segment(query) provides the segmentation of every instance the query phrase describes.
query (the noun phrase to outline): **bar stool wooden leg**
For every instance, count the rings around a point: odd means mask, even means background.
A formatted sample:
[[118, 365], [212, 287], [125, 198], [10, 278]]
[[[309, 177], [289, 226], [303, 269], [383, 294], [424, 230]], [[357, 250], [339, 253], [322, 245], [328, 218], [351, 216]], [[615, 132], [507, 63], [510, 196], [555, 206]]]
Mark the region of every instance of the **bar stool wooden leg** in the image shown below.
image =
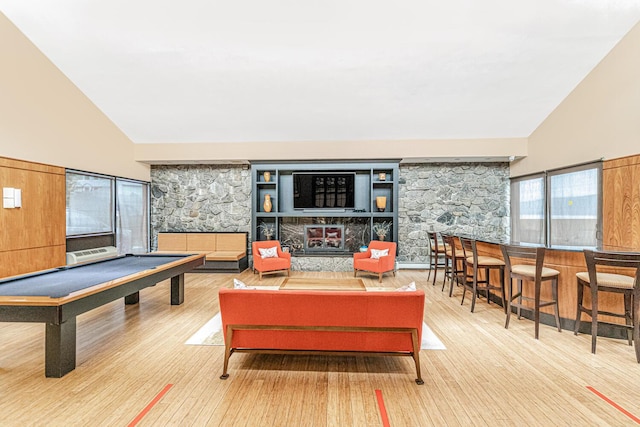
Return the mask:
[[[632, 298], [631, 294], [625, 292], [624, 295], [625, 318], [626, 325], [633, 325], [633, 318], [631, 313], [632, 307], [631, 308], [632, 302]], [[627, 331], [628, 340], [628, 344], [632, 346], [632, 338], [633, 332], [630, 328]]]
[[486, 294], [487, 302], [490, 306], [490, 270], [487, 266], [484, 270], [485, 274], [486, 288]]
[[541, 282], [536, 279], [534, 289], [534, 317], [535, 339], [539, 339], [539, 331], [540, 309], [540, 304]]
[[633, 306], [632, 311], [634, 328], [633, 329], [633, 339], [634, 343], [637, 362], [640, 363], [640, 292], [638, 287], [636, 286], [633, 296]]
[[592, 299], [591, 304], [591, 308], [592, 328], [591, 332], [592, 336], [592, 353], [596, 354], [596, 343], [598, 327], [598, 303], [597, 286], [591, 286]]
[[505, 267], [501, 265], [500, 270], [500, 274], [501, 294], [503, 308], [506, 314], [507, 308], [506, 300], [505, 287]]
[[558, 329], [558, 332], [561, 332], [560, 319], [559, 315], [558, 292], [558, 278], [554, 278], [551, 283], [552, 289], [552, 298], [555, 303], [554, 306], [554, 311], [557, 329]]
[[523, 298], [522, 291], [523, 283], [522, 279], [518, 279], [517, 281], [518, 291], [516, 295], [518, 298], [517, 317], [519, 321], [521, 318], [521, 309]]
[[474, 312], [475, 304], [477, 297], [477, 291], [478, 293], [477, 287], [478, 277], [477, 279], [478, 273], [477, 269], [474, 265], [473, 274], [473, 278], [472, 297], [471, 310], [472, 314]]
[[463, 306], [467, 288], [466, 284], [468, 283], [468, 279], [467, 266], [465, 265], [463, 265], [464, 273], [463, 278], [464, 282], [462, 298], [461, 299], [461, 306], [462, 304]]
[[574, 335], [578, 335], [579, 330], [581, 323], [581, 317], [583, 300], [584, 288], [583, 284], [577, 279], [577, 295], [576, 312], [576, 316], [574, 326]]
[[509, 278], [508, 289], [507, 288], [508, 295], [506, 304], [507, 308], [505, 325], [505, 329], [508, 329], [509, 324], [510, 320], [511, 312], [512, 290], [512, 287], [513, 283], [511, 278]]

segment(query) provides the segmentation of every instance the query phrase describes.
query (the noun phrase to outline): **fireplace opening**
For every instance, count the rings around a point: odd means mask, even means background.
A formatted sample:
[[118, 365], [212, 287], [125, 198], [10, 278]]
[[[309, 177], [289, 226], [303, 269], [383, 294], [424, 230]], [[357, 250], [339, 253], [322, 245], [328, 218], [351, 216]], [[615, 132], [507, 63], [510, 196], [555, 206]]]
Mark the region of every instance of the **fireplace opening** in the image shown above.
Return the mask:
[[344, 251], [344, 225], [304, 225], [304, 247], [305, 251]]

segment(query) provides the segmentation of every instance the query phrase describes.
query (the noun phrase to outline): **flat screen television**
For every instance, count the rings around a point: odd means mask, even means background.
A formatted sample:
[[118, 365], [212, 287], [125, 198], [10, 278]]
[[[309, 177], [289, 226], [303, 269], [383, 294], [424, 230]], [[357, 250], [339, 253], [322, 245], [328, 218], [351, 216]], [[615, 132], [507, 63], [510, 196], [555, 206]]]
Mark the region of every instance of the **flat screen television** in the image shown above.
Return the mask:
[[295, 209], [354, 209], [354, 201], [355, 173], [313, 172], [293, 172], [293, 204]]

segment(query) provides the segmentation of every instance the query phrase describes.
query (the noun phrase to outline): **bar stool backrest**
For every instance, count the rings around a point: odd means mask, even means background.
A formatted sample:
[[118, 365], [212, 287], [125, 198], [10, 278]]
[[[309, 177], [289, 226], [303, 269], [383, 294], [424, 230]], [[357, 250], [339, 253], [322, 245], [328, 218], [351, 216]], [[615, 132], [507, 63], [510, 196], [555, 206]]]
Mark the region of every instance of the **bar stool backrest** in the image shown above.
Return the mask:
[[457, 249], [455, 241], [456, 237], [452, 235], [446, 234], [442, 234], [442, 238], [444, 246], [444, 247], [449, 249], [451, 253], [451, 258], [455, 259], [456, 255], [456, 251]]
[[440, 236], [439, 238], [439, 233], [435, 232], [428, 232], [428, 236], [430, 245], [430, 249], [433, 253], [438, 254], [443, 251], [440, 250], [441, 246], [439, 242]]
[[477, 251], [476, 246], [476, 240], [460, 236], [459, 238], [463, 252], [465, 260], [465, 264], [468, 263], [467, 260], [469, 258], [473, 258], [473, 265], [477, 265], [478, 261]]
[[637, 292], [640, 285], [640, 253], [636, 252], [622, 252], [596, 251], [585, 249], [584, 252], [586, 262], [591, 286], [597, 285], [597, 266], [604, 266], [622, 268], [635, 269], [635, 277], [634, 288]]
[[526, 259], [531, 259], [536, 267], [534, 278], [540, 278], [542, 271], [544, 261], [545, 251], [545, 247], [523, 247], [515, 245], [500, 245], [508, 273], [511, 273], [512, 269], [512, 263], [511, 258]]

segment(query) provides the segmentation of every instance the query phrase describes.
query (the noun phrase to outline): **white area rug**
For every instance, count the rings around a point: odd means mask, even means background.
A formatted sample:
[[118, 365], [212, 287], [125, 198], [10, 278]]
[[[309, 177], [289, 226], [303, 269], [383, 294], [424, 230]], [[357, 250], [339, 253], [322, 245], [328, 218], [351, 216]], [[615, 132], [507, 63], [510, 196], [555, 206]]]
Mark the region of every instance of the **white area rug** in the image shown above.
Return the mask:
[[[190, 345], [224, 345], [224, 341], [222, 331], [222, 325], [220, 313], [218, 313], [211, 319], [192, 336], [187, 340], [185, 344]], [[445, 350], [446, 348], [442, 342], [438, 338], [432, 330], [428, 327], [426, 323], [423, 323], [422, 332], [421, 349], [432, 350]]]

